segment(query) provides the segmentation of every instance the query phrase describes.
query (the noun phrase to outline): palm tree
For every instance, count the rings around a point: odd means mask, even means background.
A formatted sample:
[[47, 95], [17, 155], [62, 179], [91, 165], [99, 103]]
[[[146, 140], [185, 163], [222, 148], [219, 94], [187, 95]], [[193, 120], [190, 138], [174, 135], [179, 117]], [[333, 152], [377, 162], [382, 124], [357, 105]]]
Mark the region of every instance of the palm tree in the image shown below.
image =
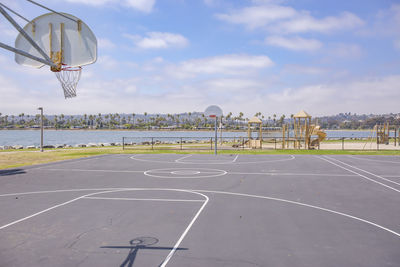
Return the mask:
[[243, 112], [240, 112], [239, 115], [239, 119], [238, 117], [239, 121], [241, 121], [243, 120], [243, 116], [244, 116]]
[[282, 126], [285, 118], [285, 115], [284, 114], [280, 117], [279, 122], [280, 126]]

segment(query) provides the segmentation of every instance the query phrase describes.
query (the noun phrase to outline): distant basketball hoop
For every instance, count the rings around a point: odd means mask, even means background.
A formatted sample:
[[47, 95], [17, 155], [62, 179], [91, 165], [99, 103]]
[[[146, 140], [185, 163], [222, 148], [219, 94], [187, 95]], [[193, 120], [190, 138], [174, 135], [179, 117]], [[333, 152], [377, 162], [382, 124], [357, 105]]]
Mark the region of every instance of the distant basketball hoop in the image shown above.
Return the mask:
[[205, 111], [204, 110], [204, 115], [211, 118], [215, 118], [215, 155], [217, 155], [217, 133], [218, 135], [217, 128], [217, 123], [218, 117], [222, 117], [223, 113], [221, 108], [215, 105], [210, 105], [212, 106], [207, 107]]
[[204, 112], [205, 116], [215, 118], [215, 117], [219, 117], [222, 116], [223, 113], [221, 108], [215, 105], [210, 105], [212, 106], [207, 107], [205, 111]]

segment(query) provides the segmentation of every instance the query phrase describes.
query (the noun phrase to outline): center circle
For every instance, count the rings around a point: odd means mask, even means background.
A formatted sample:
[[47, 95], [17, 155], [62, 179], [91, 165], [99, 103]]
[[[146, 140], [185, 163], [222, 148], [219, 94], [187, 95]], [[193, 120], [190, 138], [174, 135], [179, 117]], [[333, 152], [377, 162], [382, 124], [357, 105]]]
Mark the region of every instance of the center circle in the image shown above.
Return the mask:
[[227, 172], [223, 170], [216, 169], [194, 168], [169, 168], [167, 169], [157, 169], [149, 170], [144, 172], [145, 175], [148, 176], [159, 178], [174, 179], [174, 178], [181, 179], [185, 179], [208, 178], [222, 176], [226, 174], [227, 174]]
[[179, 170], [177, 171], [171, 171], [171, 174], [182, 175], [194, 175], [202, 173], [200, 171], [190, 170]]

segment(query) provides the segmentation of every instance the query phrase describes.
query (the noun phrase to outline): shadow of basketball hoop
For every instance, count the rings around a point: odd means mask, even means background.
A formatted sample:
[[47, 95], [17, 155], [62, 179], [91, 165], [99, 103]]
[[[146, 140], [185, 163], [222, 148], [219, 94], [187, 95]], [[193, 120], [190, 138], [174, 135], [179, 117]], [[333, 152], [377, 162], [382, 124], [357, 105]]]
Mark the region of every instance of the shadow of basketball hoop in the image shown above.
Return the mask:
[[[172, 247], [161, 247], [151, 246], [155, 244], [159, 241], [157, 238], [151, 237], [139, 237], [130, 241], [130, 246], [103, 246], [99, 248], [120, 249], [129, 249], [129, 252], [126, 258], [120, 266], [121, 267], [132, 267], [133, 265], [138, 252], [143, 249], [150, 250], [171, 250], [174, 248]], [[186, 248], [178, 248], [175, 250], [189, 250]]]

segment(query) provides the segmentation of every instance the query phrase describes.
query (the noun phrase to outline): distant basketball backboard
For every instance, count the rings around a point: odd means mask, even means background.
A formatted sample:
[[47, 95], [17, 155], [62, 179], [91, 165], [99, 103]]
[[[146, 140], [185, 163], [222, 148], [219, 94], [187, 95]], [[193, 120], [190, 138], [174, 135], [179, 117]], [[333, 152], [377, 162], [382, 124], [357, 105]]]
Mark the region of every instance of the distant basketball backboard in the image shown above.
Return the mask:
[[215, 105], [210, 105], [212, 106], [207, 107], [205, 111], [204, 112], [205, 116], [210, 117], [221, 117], [223, 114], [222, 109], [219, 107]]
[[210, 105], [212, 106], [207, 107], [205, 111], [204, 110], [204, 115], [208, 117], [215, 118], [215, 137], [214, 141], [215, 147], [215, 155], [217, 155], [217, 123], [218, 117], [222, 118], [223, 113], [221, 108], [215, 105]]

